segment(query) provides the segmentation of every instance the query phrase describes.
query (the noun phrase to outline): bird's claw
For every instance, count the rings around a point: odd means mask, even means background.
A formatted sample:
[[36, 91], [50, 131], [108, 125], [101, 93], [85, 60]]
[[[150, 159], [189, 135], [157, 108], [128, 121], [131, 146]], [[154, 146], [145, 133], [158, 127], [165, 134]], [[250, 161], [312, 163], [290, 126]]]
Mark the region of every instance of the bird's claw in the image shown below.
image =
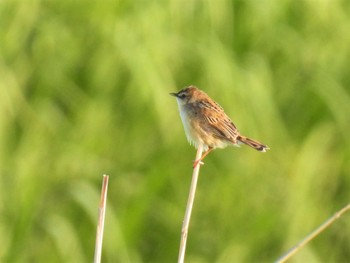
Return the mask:
[[203, 164], [205, 163], [200, 160], [196, 160], [195, 162], [194, 160], [193, 167], [194, 168], [198, 165], [205, 165]]

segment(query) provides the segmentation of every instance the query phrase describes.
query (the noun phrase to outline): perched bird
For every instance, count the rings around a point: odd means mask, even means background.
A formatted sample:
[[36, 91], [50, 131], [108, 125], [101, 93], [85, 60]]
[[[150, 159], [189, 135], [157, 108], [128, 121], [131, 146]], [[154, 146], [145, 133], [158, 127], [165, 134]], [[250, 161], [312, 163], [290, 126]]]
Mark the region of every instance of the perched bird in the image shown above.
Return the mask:
[[264, 152], [269, 149], [269, 147], [257, 141], [241, 135], [235, 125], [225, 113], [222, 107], [212, 99], [204, 92], [194, 86], [188, 86], [176, 93], [170, 93], [171, 95], [176, 97], [181, 118], [188, 141], [197, 148], [202, 143], [204, 153], [200, 159], [194, 161], [194, 167], [203, 160], [205, 156], [209, 154], [214, 148], [224, 148], [229, 145], [237, 146], [242, 143], [247, 145], [259, 151]]

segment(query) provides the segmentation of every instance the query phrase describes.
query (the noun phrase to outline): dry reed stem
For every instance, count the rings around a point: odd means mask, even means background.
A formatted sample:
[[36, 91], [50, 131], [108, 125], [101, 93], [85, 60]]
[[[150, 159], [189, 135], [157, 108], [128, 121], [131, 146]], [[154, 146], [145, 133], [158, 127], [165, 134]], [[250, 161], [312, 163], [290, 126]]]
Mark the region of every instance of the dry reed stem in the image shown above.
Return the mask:
[[348, 205], [344, 207], [327, 220], [315, 230], [312, 232], [300, 242], [295, 246], [292, 248], [284, 255], [278, 259], [277, 259], [276, 263], [281, 263], [285, 262], [295, 254], [303, 247], [309, 242], [322, 232], [332, 224], [338, 219], [346, 212], [350, 209], [350, 204], [348, 204]]
[[[180, 247], [179, 252], [178, 263], [183, 263], [184, 261], [186, 246], [188, 231], [191, 214], [195, 195], [196, 189], [199, 173], [201, 162], [199, 162], [193, 170], [192, 178], [187, 205], [184, 220], [182, 225], [181, 238]], [[199, 145], [198, 149], [197, 150], [196, 159], [194, 160], [198, 160], [201, 158], [203, 149], [203, 145]]]
[[105, 216], [106, 208], [106, 201], [108, 186], [108, 182], [109, 176], [107, 175], [103, 175], [103, 180], [101, 193], [101, 197], [99, 206], [98, 217], [98, 222], [96, 235], [95, 252], [94, 259], [94, 263], [101, 263], [102, 246], [104, 227]]

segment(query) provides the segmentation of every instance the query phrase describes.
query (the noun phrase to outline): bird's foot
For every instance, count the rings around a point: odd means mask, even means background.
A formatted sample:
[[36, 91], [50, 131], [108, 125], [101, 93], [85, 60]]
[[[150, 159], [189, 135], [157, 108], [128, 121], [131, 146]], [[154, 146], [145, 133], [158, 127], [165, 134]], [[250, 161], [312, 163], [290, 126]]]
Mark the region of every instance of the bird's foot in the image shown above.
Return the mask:
[[196, 159], [193, 163], [193, 168], [196, 168], [197, 165], [204, 165], [204, 162], [201, 161], [201, 159], [197, 160]]

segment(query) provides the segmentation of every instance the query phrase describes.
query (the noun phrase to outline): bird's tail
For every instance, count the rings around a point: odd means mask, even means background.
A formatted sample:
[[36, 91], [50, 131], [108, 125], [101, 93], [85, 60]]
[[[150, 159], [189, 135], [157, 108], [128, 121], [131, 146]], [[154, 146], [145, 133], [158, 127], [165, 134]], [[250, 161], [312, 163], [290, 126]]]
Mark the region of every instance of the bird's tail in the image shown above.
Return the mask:
[[266, 152], [266, 150], [271, 149], [268, 146], [261, 143], [257, 141], [244, 136], [239, 135], [237, 138], [238, 141], [247, 145], [261, 152]]

